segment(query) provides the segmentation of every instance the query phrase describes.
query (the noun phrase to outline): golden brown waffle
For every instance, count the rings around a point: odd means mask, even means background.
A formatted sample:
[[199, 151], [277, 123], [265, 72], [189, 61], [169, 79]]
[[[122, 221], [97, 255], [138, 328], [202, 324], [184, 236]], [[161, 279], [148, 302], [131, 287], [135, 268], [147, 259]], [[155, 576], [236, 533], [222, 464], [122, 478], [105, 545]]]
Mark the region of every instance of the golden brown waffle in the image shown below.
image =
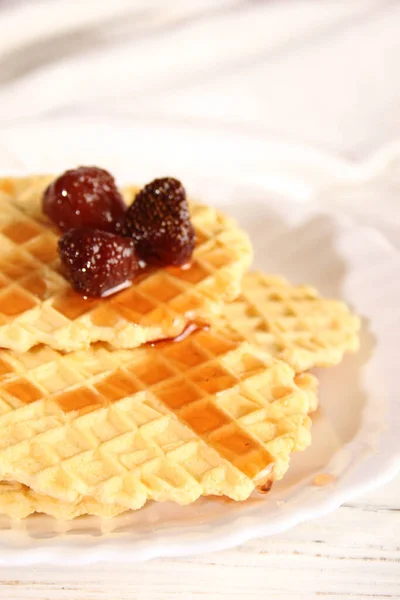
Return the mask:
[[246, 342], [236, 343], [211, 330], [197, 332], [180, 342], [166, 342], [130, 350], [109, 350], [102, 343], [72, 354], [62, 354], [47, 347], [38, 347], [23, 355], [2, 350], [0, 359], [0, 479], [28, 485], [35, 492], [75, 504], [89, 497], [102, 504], [115, 504], [127, 508], [139, 508], [149, 499], [160, 501], [172, 500], [182, 504], [192, 502], [201, 495], [225, 495], [236, 500], [246, 499], [256, 485], [282, 477], [287, 469], [291, 452], [305, 448], [310, 442], [310, 420], [308, 413], [316, 406], [316, 381], [311, 375], [296, 376], [289, 366], [272, 358]]
[[[91, 498], [85, 497], [76, 502], [65, 502], [47, 495], [36, 493], [28, 487], [14, 481], [0, 481], [0, 514], [6, 515], [12, 519], [23, 519], [35, 513], [43, 513], [51, 516], [59, 520], [70, 520], [83, 515], [90, 515], [105, 518], [111, 518], [119, 515], [128, 510], [128, 509], [117, 504], [109, 504], [101, 503]], [[317, 408], [318, 402], [315, 390], [310, 387], [310, 391], [309, 398], [310, 402], [309, 409], [309, 414], [314, 412]], [[273, 481], [272, 478], [267, 482], [261, 486], [261, 490], [268, 490]], [[302, 450], [303, 446], [299, 446], [296, 450]]]
[[0, 482], [0, 514], [6, 515], [12, 519], [23, 519], [34, 513], [43, 513], [60, 520], [70, 520], [82, 515], [92, 515], [104, 518], [108, 518], [116, 516], [126, 511], [128, 509], [115, 505], [102, 504], [90, 498], [85, 498], [76, 503], [67, 503], [45, 495], [38, 494], [26, 486], [15, 482], [9, 482]]
[[[239, 293], [242, 276], [251, 261], [251, 248], [247, 235], [238, 228], [233, 221], [212, 208], [195, 204], [191, 205], [192, 221], [196, 231], [197, 241], [191, 265], [186, 269], [174, 267], [147, 272], [128, 289], [104, 299], [85, 299], [74, 292], [59, 270], [60, 265], [57, 250], [58, 233], [41, 212], [41, 196], [52, 177], [37, 176], [23, 179], [0, 179], [0, 346], [22, 352], [40, 343], [65, 351], [87, 347], [90, 343], [101, 340], [119, 348], [136, 347], [148, 341], [177, 336], [190, 320], [209, 320], [222, 309], [223, 302], [233, 300]], [[133, 199], [134, 187], [124, 191], [128, 202]]]
[[[116, 504], [109, 504], [101, 503], [91, 498], [83, 498], [76, 502], [65, 502], [47, 495], [36, 493], [28, 487], [14, 481], [4, 481], [0, 483], [0, 514], [4, 514], [12, 519], [23, 519], [34, 513], [43, 513], [51, 516], [59, 520], [70, 520], [83, 515], [89, 515], [98, 516], [104, 518], [113, 518], [129, 509]], [[310, 386], [309, 403], [309, 413], [313, 413], [317, 408], [317, 397], [314, 389]], [[272, 479], [263, 487], [268, 489]], [[303, 449], [302, 445], [298, 449]]]
[[291, 286], [284, 278], [264, 275], [258, 272], [251, 272], [244, 276], [241, 295], [232, 303], [226, 305], [223, 312], [223, 324], [229, 337], [239, 340], [243, 339], [255, 344], [275, 357], [288, 363], [299, 373], [314, 367], [326, 367], [339, 363], [345, 352], [355, 352], [358, 348], [358, 333], [360, 326], [360, 319], [352, 313], [344, 302], [322, 298], [315, 289], [307, 285]]
[[[83, 515], [91, 515], [106, 518], [111, 518], [119, 515], [128, 510], [128, 509], [117, 504], [109, 504], [101, 503], [91, 498], [85, 497], [76, 502], [65, 502], [47, 495], [37, 493], [25, 485], [12, 481], [0, 481], [0, 514], [6, 515], [12, 519], [23, 519], [35, 513], [43, 513], [51, 516], [59, 520], [70, 520]], [[317, 408], [317, 398], [314, 387], [310, 386], [309, 403], [309, 413], [314, 412]], [[272, 482], [272, 477], [265, 487], [267, 490]], [[303, 449], [302, 445], [298, 449]], [[307, 385], [312, 383], [310, 380]]]

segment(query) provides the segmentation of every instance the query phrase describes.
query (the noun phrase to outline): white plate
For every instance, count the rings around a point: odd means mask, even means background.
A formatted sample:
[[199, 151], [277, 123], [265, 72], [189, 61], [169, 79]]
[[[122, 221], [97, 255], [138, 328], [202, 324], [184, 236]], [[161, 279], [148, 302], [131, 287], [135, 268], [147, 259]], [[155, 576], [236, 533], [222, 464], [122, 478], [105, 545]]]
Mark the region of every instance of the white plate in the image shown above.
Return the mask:
[[[180, 177], [206, 201], [220, 205], [236, 216], [250, 232], [255, 248], [257, 266], [268, 272], [282, 272], [294, 282], [310, 281], [323, 292], [346, 299], [364, 318], [361, 352], [354, 356], [348, 356], [338, 368], [319, 372], [321, 409], [315, 418], [312, 447], [293, 458], [290, 473], [265, 496], [256, 495], [244, 504], [203, 499], [185, 508], [170, 504], [150, 504], [142, 510], [106, 521], [86, 516], [69, 523], [59, 523], [45, 516], [35, 516], [18, 525], [0, 517], [0, 564], [29, 564], [43, 561], [56, 564], [82, 564], [99, 560], [116, 561], [139, 561], [154, 557], [185, 555], [227, 548], [255, 537], [276, 534], [298, 523], [325, 514], [351, 498], [391, 479], [400, 469], [398, 388], [397, 365], [400, 313], [400, 255], [380, 233], [355, 223], [347, 217], [320, 208], [309, 200], [328, 187], [331, 201], [334, 187], [342, 182], [355, 185], [361, 173], [355, 167], [307, 149], [253, 139], [175, 129], [69, 123], [48, 123], [40, 126], [2, 131], [0, 137], [0, 162], [3, 171], [57, 171], [79, 163], [94, 163], [111, 169], [121, 180], [142, 181], [169, 173]], [[314, 475], [330, 472], [336, 479], [333, 485], [319, 488], [312, 485]]]

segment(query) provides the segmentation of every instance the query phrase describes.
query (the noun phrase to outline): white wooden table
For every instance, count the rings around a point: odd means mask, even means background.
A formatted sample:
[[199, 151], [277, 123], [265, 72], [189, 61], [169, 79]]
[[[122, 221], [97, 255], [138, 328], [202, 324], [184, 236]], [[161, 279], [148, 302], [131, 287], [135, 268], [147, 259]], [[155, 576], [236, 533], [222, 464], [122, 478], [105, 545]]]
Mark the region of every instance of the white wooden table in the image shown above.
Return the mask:
[[[185, 3], [121, 0], [110, 3], [37, 0], [26, 3], [5, 1], [0, 5], [0, 124], [60, 115], [83, 115], [188, 122], [260, 133], [272, 137], [309, 143], [356, 160], [400, 136], [400, 2], [396, 0], [329, 1], [193, 0]], [[275, 538], [257, 540], [234, 550], [186, 559], [160, 560], [140, 565], [96, 566], [71, 569], [56, 569], [45, 566], [22, 570], [18, 568], [0, 569], [0, 597], [9, 600], [48, 599], [89, 600], [224, 598], [279, 598], [294, 600], [302, 598], [367, 599], [400, 598], [400, 478], [385, 487], [342, 507], [328, 517], [302, 525]]]
[[0, 570], [0, 598], [10, 600], [45, 600], [49, 599], [88, 600], [187, 600], [200, 598], [225, 599], [254, 599], [278, 597], [287, 600], [322, 598], [338, 600], [400, 598], [400, 567], [399, 544], [400, 538], [399, 479], [381, 489], [342, 507], [327, 517], [302, 525], [276, 537], [256, 540], [233, 550], [190, 558], [159, 560], [137, 565], [109, 566], [105, 564], [79, 568], [63, 568], [37, 567], [27, 570], [16, 568]]

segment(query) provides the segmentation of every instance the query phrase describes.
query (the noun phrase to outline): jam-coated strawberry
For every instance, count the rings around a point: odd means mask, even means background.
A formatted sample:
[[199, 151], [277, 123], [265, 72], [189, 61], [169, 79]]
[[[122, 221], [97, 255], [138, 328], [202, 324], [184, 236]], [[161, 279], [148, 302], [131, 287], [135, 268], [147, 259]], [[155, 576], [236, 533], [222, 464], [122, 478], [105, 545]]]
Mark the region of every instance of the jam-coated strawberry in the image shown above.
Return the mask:
[[109, 231], [114, 231], [116, 220], [122, 216], [126, 208], [124, 201], [116, 186], [115, 180], [110, 173], [97, 167], [83, 166], [76, 169], [66, 171], [51, 183], [45, 191], [42, 200], [42, 208], [44, 213], [64, 232], [76, 227], [89, 227]]
[[58, 246], [65, 276], [70, 282], [74, 290], [86, 296], [98, 297], [108, 295], [125, 287], [140, 269], [136, 253], [134, 240], [104, 231], [85, 228], [77, 228], [66, 232], [59, 241]]
[[117, 224], [116, 230], [123, 235], [133, 238], [139, 257], [147, 263], [162, 266], [187, 264], [191, 259], [195, 244], [195, 233], [191, 220], [185, 190], [181, 182], [173, 178], [162, 178], [153, 181], [145, 186], [137, 195], [132, 205]]

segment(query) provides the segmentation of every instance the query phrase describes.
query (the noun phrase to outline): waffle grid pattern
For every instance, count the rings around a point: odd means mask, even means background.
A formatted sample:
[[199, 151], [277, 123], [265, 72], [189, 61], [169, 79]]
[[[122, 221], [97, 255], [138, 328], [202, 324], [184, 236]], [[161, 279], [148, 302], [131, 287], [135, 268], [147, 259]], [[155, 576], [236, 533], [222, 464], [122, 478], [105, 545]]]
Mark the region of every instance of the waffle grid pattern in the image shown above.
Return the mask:
[[[78, 502], [85, 496], [91, 496], [98, 502], [139, 509], [147, 499], [191, 502], [201, 495], [224, 494], [235, 499], [245, 499], [259, 481], [282, 477], [288, 465], [290, 452], [304, 448], [310, 443], [308, 413], [315, 402], [315, 379], [307, 375], [299, 382], [289, 366], [274, 360], [245, 343], [235, 344], [212, 332], [199, 332], [179, 343], [166, 343], [129, 352], [115, 351], [112, 356], [119, 364], [117, 368], [110, 367], [106, 350], [100, 346], [94, 352], [90, 374], [90, 359], [79, 370], [80, 354], [62, 355], [52, 363], [38, 351], [38, 364], [25, 365], [14, 353], [5, 353], [15, 372], [3, 375], [0, 385], [3, 414], [0, 418], [0, 470], [2, 479], [15, 480], [29, 486], [36, 492], [58, 498], [65, 502]], [[45, 397], [28, 403], [20, 385], [22, 377]], [[81, 384], [70, 383], [69, 374], [82, 378]], [[57, 369], [46, 379], [45, 372], [53, 365]], [[51, 381], [51, 389], [46, 389], [46, 381]], [[54, 389], [54, 381], [59, 381], [59, 389]]]
[[[191, 205], [192, 219], [197, 235], [197, 243], [192, 264], [188, 269], [170, 268], [149, 272], [128, 289], [106, 299], [88, 300], [73, 292], [60, 272], [57, 251], [58, 234], [40, 212], [40, 198], [51, 177], [35, 177], [21, 180], [0, 179], [0, 199], [2, 207], [0, 219], [0, 346], [23, 352], [40, 342], [57, 349], [69, 351], [85, 347], [96, 341], [106, 341], [116, 347], [133, 347], [149, 341], [178, 335], [190, 319], [210, 319], [222, 309], [223, 302], [233, 300], [240, 292], [240, 281], [251, 259], [251, 246], [246, 234], [239, 230], [232, 221], [211, 208], [195, 204]], [[125, 196], [132, 202], [134, 187], [125, 190]]]
[[307, 285], [291, 286], [283, 277], [267, 276], [257, 272], [250, 272], [245, 275], [242, 284], [242, 292], [236, 300], [225, 307], [222, 320], [228, 336], [237, 340], [243, 339], [255, 344], [271, 355], [289, 364], [299, 373], [314, 367], [323, 367], [332, 366], [340, 362], [345, 352], [355, 352], [358, 348], [358, 333], [360, 325], [360, 319], [352, 313], [343, 301], [321, 298], [315, 289]]

